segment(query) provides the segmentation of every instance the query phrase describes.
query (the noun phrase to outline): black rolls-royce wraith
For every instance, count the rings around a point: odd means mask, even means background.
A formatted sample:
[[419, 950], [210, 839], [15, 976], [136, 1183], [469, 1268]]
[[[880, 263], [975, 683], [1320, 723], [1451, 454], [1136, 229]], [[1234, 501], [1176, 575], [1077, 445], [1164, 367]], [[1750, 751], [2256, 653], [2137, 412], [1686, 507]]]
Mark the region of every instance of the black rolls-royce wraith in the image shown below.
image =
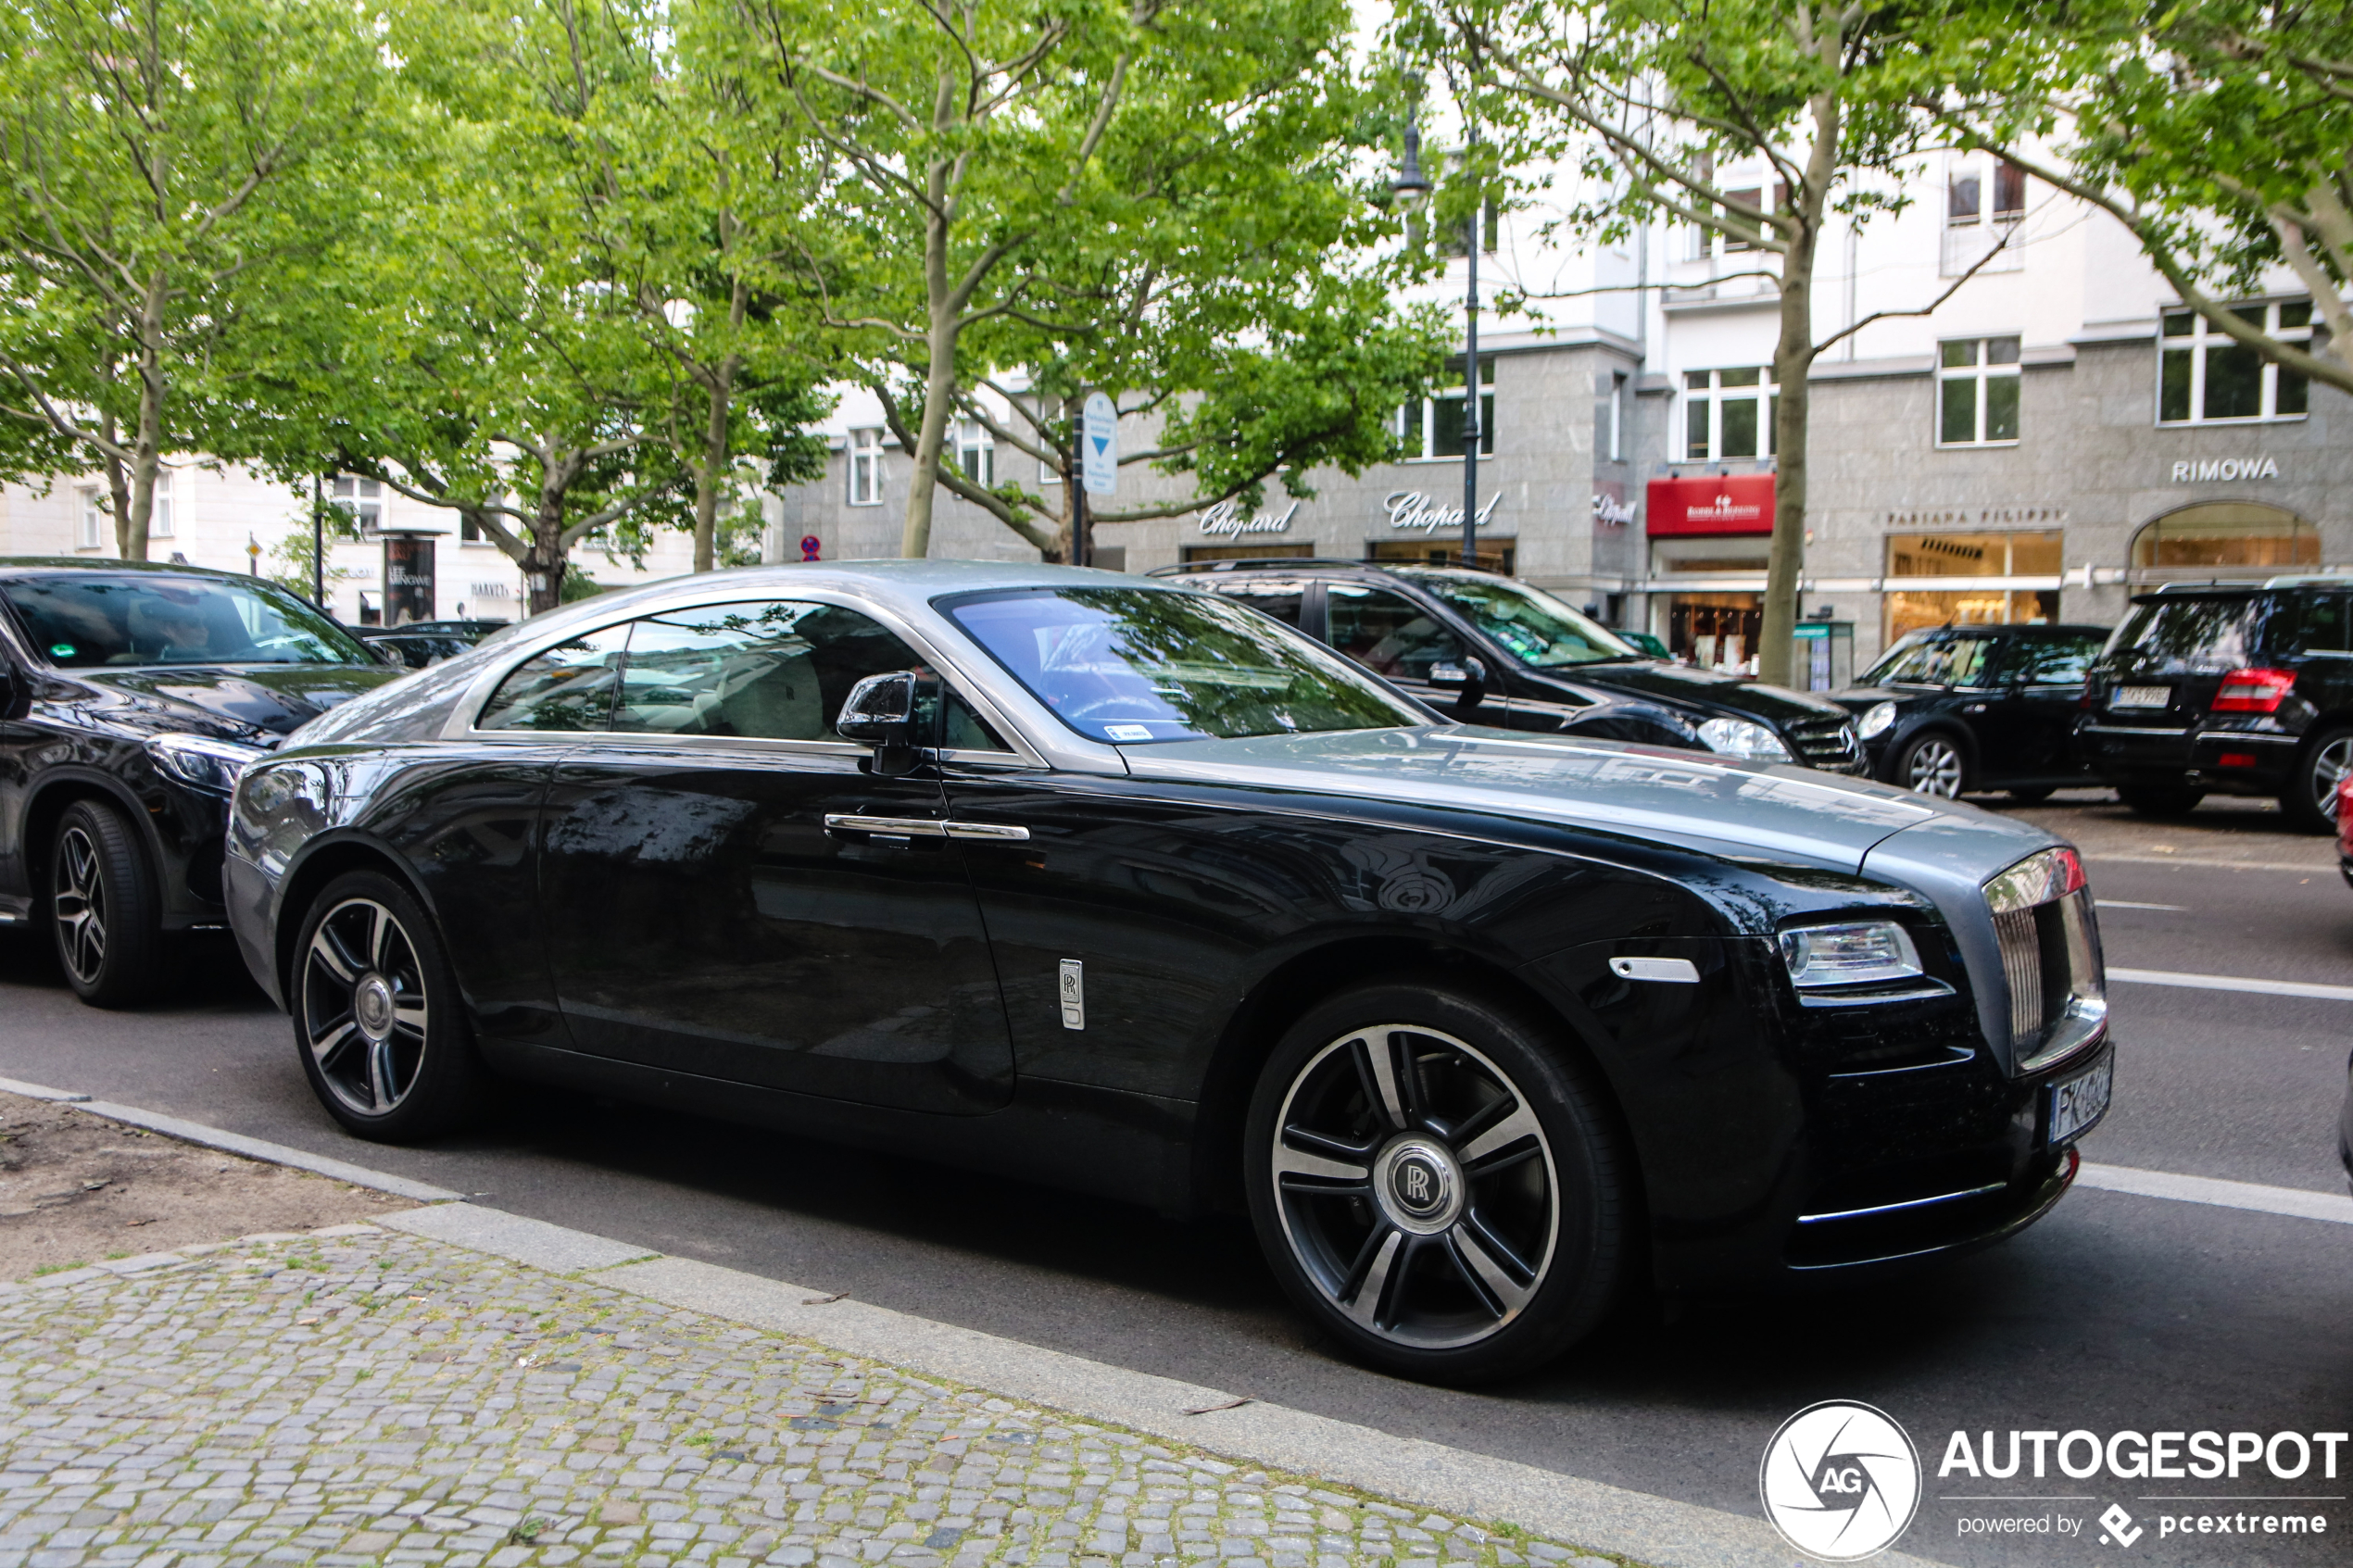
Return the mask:
[[303, 1067], [329, 1111], [363, 1136], [423, 1137], [470, 1113], [489, 1073], [589, 1085], [804, 1136], [900, 1148], [1184, 1211], [1245, 1208], [1292, 1298], [1357, 1354], [1409, 1374], [1459, 1382], [1532, 1365], [1588, 1331], [1641, 1265], [1669, 1291], [1812, 1277], [1990, 1242], [2040, 1217], [2072, 1180], [2075, 1142], [2106, 1109], [2111, 1059], [2093, 914], [2076, 854], [2036, 828], [1868, 783], [1655, 747], [1453, 725], [1325, 646], [1243, 606], [1176, 584], [1061, 568], [896, 561], [739, 571], [598, 597], [332, 712], [244, 774], [229, 840], [231, 918], [254, 975], [292, 1010]]

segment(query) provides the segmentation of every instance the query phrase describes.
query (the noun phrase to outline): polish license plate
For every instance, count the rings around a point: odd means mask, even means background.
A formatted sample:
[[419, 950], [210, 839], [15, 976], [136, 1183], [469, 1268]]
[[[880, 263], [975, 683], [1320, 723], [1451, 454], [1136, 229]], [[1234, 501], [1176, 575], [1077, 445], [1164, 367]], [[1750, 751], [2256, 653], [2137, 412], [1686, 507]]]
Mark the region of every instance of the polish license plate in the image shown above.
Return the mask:
[[2055, 1145], [2073, 1140], [2096, 1123], [2108, 1109], [2112, 1083], [2113, 1059], [2111, 1055], [2085, 1073], [2050, 1086], [2049, 1141]]
[[2172, 694], [2169, 686], [2123, 686], [2117, 689], [2111, 697], [2109, 706], [2114, 709], [2160, 709], [2170, 707]]

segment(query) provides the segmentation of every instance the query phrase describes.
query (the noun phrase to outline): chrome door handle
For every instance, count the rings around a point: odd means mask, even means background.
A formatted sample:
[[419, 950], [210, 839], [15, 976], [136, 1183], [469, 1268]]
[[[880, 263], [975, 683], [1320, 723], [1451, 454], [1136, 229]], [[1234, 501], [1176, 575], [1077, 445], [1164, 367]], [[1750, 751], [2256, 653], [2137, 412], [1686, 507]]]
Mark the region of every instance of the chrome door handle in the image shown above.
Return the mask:
[[895, 837], [938, 837], [1004, 842], [1028, 840], [1029, 833], [1026, 826], [925, 819], [911, 819], [829, 813], [823, 820], [826, 832], [851, 832]]

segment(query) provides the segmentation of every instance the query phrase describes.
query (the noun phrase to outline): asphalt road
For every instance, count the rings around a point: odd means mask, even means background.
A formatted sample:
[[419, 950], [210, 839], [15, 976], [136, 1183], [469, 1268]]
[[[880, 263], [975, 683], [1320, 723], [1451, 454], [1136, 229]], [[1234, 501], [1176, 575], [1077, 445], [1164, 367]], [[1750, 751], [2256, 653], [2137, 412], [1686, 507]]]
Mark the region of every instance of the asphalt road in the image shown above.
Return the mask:
[[[489, 1197], [503, 1208], [981, 1330], [1587, 1477], [1754, 1515], [1758, 1456], [1782, 1419], [1824, 1398], [1868, 1399], [1906, 1425], [1930, 1465], [1927, 1497], [1904, 1549], [1952, 1563], [2317, 1563], [2345, 1561], [2353, 1450], [2333, 1480], [2243, 1474], [2237, 1484], [1937, 1478], [1937, 1463], [1953, 1431], [2342, 1431], [2353, 1423], [2353, 1226], [2079, 1188], [2044, 1223], [2003, 1247], [1897, 1284], [1695, 1305], [1670, 1321], [1629, 1315], [1544, 1374], [1504, 1389], [1468, 1394], [1403, 1384], [1338, 1361], [1286, 1309], [1241, 1224], [1186, 1224], [1040, 1188], [580, 1098], [535, 1095], [482, 1135], [430, 1149], [394, 1149], [347, 1139], [316, 1106], [299, 1073], [288, 1027], [248, 985], [226, 947], [209, 952], [182, 1006], [133, 1015], [79, 1007], [25, 935], [0, 936], [0, 1074], [140, 1105]], [[2344, 1194], [2332, 1129], [2346, 1085], [2353, 1003], [2120, 983], [2110, 988], [2120, 1058], [2116, 1108], [2084, 1147], [2104, 1163]], [[2353, 985], [2353, 901], [2325, 841], [2285, 834], [2269, 810], [2219, 802], [2184, 823], [2154, 825], [2079, 797], [2029, 811], [2086, 848], [2111, 967]], [[2094, 1515], [2117, 1500], [2148, 1527], [2159, 1497], [2218, 1492], [2271, 1499], [2322, 1497], [2327, 1536], [2232, 1541], [2142, 1534], [2128, 1554], [2101, 1543]], [[1961, 1519], [2050, 1513], [2085, 1520], [2080, 1536], [1962, 1537]], [[2074, 1499], [2009, 1503], [1945, 1499], [1984, 1494]], [[2175, 1503], [2215, 1512], [2281, 1504]]]

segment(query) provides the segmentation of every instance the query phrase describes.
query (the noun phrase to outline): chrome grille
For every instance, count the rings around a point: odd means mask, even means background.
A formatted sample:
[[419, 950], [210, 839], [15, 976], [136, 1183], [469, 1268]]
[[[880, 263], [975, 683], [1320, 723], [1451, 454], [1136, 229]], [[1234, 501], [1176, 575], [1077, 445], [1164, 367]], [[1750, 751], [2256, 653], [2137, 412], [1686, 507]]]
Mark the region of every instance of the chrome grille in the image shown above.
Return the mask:
[[1862, 768], [1862, 752], [1853, 721], [1843, 718], [1824, 718], [1801, 721], [1789, 726], [1799, 758], [1808, 765], [1827, 771], [1859, 772]]
[[2013, 1051], [2020, 1071], [2031, 1071], [2068, 1053], [2090, 1036], [2086, 1026], [2104, 1019], [2104, 975], [2087, 888], [2030, 908], [1995, 912], [1993, 916], [2008, 993]]
[[2022, 1052], [2029, 1047], [2046, 1022], [2044, 1012], [2041, 918], [2045, 910], [2056, 906], [2046, 905], [2039, 908], [1995, 914], [1994, 918], [2010, 1000], [2011, 1030], [2014, 1047]]

